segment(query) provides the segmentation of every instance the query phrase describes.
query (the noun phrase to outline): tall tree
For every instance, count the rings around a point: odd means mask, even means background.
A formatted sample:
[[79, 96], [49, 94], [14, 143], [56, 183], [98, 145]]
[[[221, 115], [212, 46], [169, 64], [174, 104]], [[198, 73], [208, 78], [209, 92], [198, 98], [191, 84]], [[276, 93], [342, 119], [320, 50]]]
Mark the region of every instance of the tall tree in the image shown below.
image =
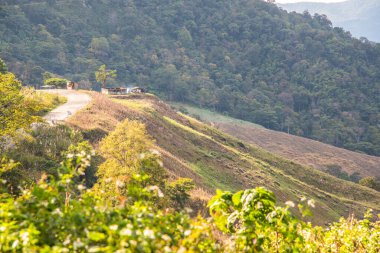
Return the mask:
[[6, 73], [0, 73], [0, 141], [2, 136], [12, 136], [17, 131], [15, 130], [23, 128], [25, 129], [29, 128], [31, 123], [36, 120], [32, 112], [34, 108], [26, 101], [21, 91], [21, 82], [17, 80], [13, 73], [8, 72]]
[[106, 65], [102, 65], [98, 70], [95, 74], [96, 76], [96, 80], [100, 83], [101, 83], [102, 88], [105, 88], [106, 86], [106, 82], [108, 78], [115, 78], [117, 77], [117, 73], [116, 70], [108, 70], [106, 69]]
[[95, 188], [101, 194], [104, 199], [115, 201], [119, 197], [126, 196], [126, 190], [125, 186], [132, 180], [134, 174], [145, 175], [149, 175], [149, 180], [145, 179], [147, 183], [158, 186], [164, 190], [165, 179], [167, 178], [167, 174], [161, 163], [160, 158], [156, 151], [153, 151], [154, 145], [154, 141], [149, 135], [143, 123], [136, 121], [125, 120], [117, 126], [115, 130], [100, 142], [100, 151], [104, 158], [106, 159], [104, 163], [100, 165], [97, 172], [98, 180]]

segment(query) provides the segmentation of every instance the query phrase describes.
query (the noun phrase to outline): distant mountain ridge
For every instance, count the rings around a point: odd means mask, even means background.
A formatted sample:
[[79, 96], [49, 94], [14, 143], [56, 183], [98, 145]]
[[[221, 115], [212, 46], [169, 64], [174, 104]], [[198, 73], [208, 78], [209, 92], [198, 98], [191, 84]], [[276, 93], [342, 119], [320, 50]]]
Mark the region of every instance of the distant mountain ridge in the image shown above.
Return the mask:
[[316, 13], [321, 14], [325, 14], [332, 22], [334, 26], [341, 27], [351, 32], [352, 35], [358, 38], [362, 37], [366, 37], [369, 41], [380, 42], [380, 1], [376, 0], [347, 0], [349, 1], [334, 3], [322, 3], [306, 2], [283, 4], [277, 4], [282, 8], [289, 11], [293, 11], [301, 13], [307, 9], [312, 14]]

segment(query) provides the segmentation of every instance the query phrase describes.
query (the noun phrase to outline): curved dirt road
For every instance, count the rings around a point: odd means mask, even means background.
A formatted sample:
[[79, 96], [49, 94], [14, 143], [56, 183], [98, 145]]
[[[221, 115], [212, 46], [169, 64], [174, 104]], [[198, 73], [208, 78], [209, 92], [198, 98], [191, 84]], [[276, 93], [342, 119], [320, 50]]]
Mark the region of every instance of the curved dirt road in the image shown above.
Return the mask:
[[47, 114], [44, 118], [49, 124], [54, 124], [65, 120], [69, 117], [74, 114], [79, 110], [87, 106], [91, 100], [90, 96], [86, 94], [71, 90], [57, 89], [53, 89], [51, 90], [40, 90], [43, 92], [47, 92], [53, 94], [57, 94], [63, 96], [67, 98], [67, 102], [65, 104], [61, 105]]

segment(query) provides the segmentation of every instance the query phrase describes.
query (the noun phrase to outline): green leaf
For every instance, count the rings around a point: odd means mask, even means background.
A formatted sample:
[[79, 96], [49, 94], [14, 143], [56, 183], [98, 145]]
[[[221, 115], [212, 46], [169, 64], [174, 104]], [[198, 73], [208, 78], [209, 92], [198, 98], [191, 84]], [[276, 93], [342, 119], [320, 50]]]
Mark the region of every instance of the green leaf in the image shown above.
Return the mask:
[[232, 201], [235, 207], [236, 206], [241, 206], [241, 198], [244, 192], [242, 191], [240, 191], [236, 193], [232, 196]]
[[92, 231], [88, 233], [88, 238], [93, 241], [96, 241], [97, 242], [105, 239], [106, 237], [107, 236], [103, 233], [94, 231]]

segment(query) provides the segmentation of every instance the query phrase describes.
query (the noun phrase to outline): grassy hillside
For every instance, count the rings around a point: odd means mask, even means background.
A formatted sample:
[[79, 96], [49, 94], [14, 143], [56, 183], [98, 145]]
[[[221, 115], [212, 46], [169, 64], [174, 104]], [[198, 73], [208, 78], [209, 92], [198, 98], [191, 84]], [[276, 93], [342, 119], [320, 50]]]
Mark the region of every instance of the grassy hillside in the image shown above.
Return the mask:
[[380, 178], [380, 158], [339, 148], [309, 139], [304, 138], [264, 128], [246, 121], [236, 119], [207, 110], [184, 104], [178, 103], [171, 103], [176, 110], [183, 111], [196, 118], [209, 123], [218, 129], [244, 141], [262, 148], [266, 150], [303, 165], [310, 166], [323, 171], [333, 173], [339, 173], [339, 171], [347, 173], [348, 176], [356, 174], [360, 177], [365, 177], [372, 176]]
[[136, 119], [145, 123], [149, 133], [156, 139], [156, 143], [164, 158], [164, 163], [174, 177], [190, 177], [202, 188], [197, 192], [212, 191], [216, 188], [228, 190], [235, 190], [257, 186], [265, 186], [274, 191], [280, 202], [291, 200], [296, 201], [302, 196], [316, 199], [316, 205], [314, 221], [321, 224], [337, 219], [341, 215], [352, 213], [360, 214], [369, 207], [380, 211], [380, 193], [352, 183], [340, 180], [311, 168], [302, 166], [269, 153], [257, 147], [249, 145], [194, 119], [176, 112], [168, 105], [151, 95], [135, 95], [129, 96], [125, 99], [111, 99], [96, 93], [91, 93], [94, 99], [91, 106], [70, 118], [70, 125], [80, 129], [86, 138], [90, 139], [94, 145], [120, 122], [125, 119]]
[[[353, 38], [349, 33], [340, 28], [334, 28], [328, 19], [320, 15], [289, 13], [278, 8], [275, 4], [260, 0], [192, 0], [153, 0], [149, 1], [103, 0], [2, 0], [0, 4], [0, 56], [6, 60], [10, 69], [28, 84], [37, 85], [42, 83], [42, 76], [48, 76], [47, 72], [78, 82], [87, 87], [96, 82], [94, 72], [104, 63], [108, 68], [117, 70], [118, 78], [107, 85], [124, 86], [141, 85], [163, 98], [205, 107], [276, 130], [285, 131], [353, 150], [359, 150], [372, 155], [380, 155], [380, 99], [380, 45]], [[92, 85], [96, 89], [100, 85]]]

